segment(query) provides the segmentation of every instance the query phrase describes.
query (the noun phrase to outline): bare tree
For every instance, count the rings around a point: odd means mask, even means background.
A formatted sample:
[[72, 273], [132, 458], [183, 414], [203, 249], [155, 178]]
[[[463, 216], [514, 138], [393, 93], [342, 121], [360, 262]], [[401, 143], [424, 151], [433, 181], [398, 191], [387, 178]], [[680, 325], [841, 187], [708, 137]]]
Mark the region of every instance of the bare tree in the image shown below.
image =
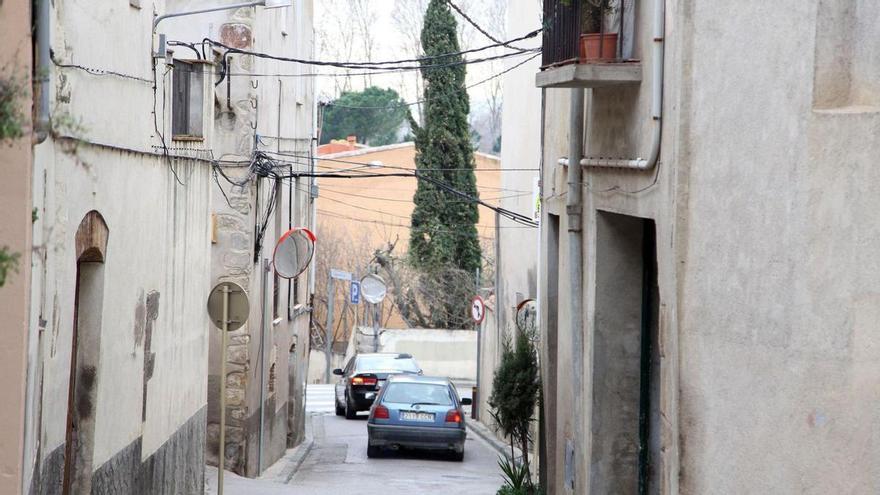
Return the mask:
[[[401, 38], [401, 48], [408, 58], [416, 58], [422, 54], [421, 39], [421, 32], [424, 16], [429, 0], [395, 0], [392, 20]], [[409, 87], [415, 87], [415, 94], [411, 96], [419, 100], [422, 93], [422, 79], [419, 71], [409, 71], [401, 74], [401, 94], [410, 95]], [[416, 120], [420, 125], [424, 126], [422, 104], [415, 105], [417, 113]]]
[[[374, 4], [374, 0], [348, 0], [348, 16], [362, 50], [362, 61], [373, 61], [373, 54], [376, 43], [374, 24], [377, 14]], [[364, 88], [372, 86], [372, 76], [368, 74], [364, 74]]]
[[[352, 61], [355, 51], [355, 36], [344, 36], [340, 34], [350, 31], [349, 25], [354, 21], [347, 0], [323, 0], [317, 4], [320, 11], [317, 17], [315, 28], [317, 51], [317, 58], [321, 60]], [[332, 78], [333, 82], [333, 94], [328, 96], [334, 97], [344, 92], [352, 89], [351, 78], [351, 69], [340, 69], [345, 75]]]
[[[330, 269], [337, 269], [350, 272], [355, 275], [363, 274], [370, 259], [372, 250], [367, 232], [343, 232], [333, 227], [332, 222], [321, 221], [318, 226], [317, 233], [318, 240], [315, 259], [316, 267], [315, 296], [313, 302], [313, 324], [310, 336], [310, 343], [313, 349], [324, 349], [325, 343], [328, 302], [328, 285]], [[334, 312], [332, 336], [334, 342], [348, 340], [350, 330], [358, 323], [358, 309], [349, 303], [348, 288], [338, 281], [334, 285]]]

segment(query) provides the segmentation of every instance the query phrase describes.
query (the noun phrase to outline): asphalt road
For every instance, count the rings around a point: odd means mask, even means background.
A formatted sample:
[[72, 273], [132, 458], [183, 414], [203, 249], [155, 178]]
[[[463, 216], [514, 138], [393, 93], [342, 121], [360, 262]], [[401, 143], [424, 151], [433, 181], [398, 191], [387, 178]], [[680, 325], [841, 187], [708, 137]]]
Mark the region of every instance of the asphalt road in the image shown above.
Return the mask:
[[[329, 402], [319, 397], [328, 393], [311, 385], [310, 395], [313, 401], [309, 408], [313, 414], [312, 419], [313, 448], [289, 483], [297, 488], [294, 493], [322, 495], [353, 494], [409, 495], [416, 494], [472, 495], [495, 494], [502, 482], [495, 452], [481, 439], [472, 433], [467, 437], [464, 462], [453, 462], [443, 455], [418, 452], [390, 452], [379, 458], [367, 459], [367, 412], [360, 413], [357, 420], [347, 420], [332, 413], [332, 397], [325, 411], [317, 404]], [[462, 395], [469, 395], [469, 391], [461, 390]]]
[[[496, 452], [483, 440], [471, 432], [467, 436], [464, 462], [452, 461], [442, 455], [418, 452], [388, 453], [381, 458], [367, 459], [367, 412], [361, 412], [357, 420], [348, 420], [334, 415], [332, 405], [332, 387], [325, 385], [310, 385], [307, 394], [307, 406], [311, 422], [311, 433], [315, 443], [287, 484], [242, 478], [227, 472], [225, 494], [272, 495], [420, 495], [425, 494], [460, 495], [494, 495], [502, 483]], [[216, 494], [216, 470], [209, 467], [207, 473], [207, 493]], [[283, 461], [269, 469], [283, 470]], [[462, 389], [459, 393], [463, 396], [469, 396], [469, 389]]]

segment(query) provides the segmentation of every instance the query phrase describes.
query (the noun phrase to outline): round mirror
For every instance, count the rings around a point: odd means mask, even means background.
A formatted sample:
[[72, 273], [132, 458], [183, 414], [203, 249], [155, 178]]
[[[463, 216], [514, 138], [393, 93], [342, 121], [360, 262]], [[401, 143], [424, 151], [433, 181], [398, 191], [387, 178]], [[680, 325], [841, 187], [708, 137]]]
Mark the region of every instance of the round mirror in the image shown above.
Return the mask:
[[373, 274], [368, 274], [361, 279], [360, 288], [363, 298], [368, 302], [372, 304], [378, 304], [385, 298], [387, 289], [386, 285], [383, 279], [377, 275]]
[[533, 299], [526, 299], [518, 304], [516, 310], [516, 323], [519, 329], [528, 332], [533, 332], [537, 327], [537, 302]]
[[281, 277], [289, 279], [296, 277], [305, 270], [313, 257], [316, 238], [312, 232], [304, 228], [296, 228], [290, 230], [281, 236], [275, 247], [273, 258], [273, 263], [276, 273]]

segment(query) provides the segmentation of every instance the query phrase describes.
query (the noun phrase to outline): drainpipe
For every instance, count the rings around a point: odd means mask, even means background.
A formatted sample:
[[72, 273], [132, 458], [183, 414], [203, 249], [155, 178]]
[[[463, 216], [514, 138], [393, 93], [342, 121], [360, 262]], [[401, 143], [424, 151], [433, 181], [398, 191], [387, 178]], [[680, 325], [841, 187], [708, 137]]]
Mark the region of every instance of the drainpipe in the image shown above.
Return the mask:
[[[653, 123], [652, 142], [648, 158], [618, 158], [584, 157], [579, 162], [583, 166], [606, 168], [621, 168], [641, 170], [650, 170], [658, 163], [661, 143], [662, 117], [662, 108], [665, 48], [664, 44], [665, 28], [665, 0], [655, 0], [654, 5], [652, 66], [652, 104], [651, 111]], [[559, 160], [559, 165], [568, 166], [570, 160], [563, 158]]]
[[[584, 359], [583, 290], [583, 279], [582, 190], [582, 167], [568, 167], [568, 187], [566, 205], [569, 253], [569, 290], [570, 330], [573, 358], [573, 375], [572, 382], [574, 402], [575, 434], [573, 445], [583, 445], [583, 424], [584, 420], [582, 402], [583, 393]], [[585, 90], [581, 88], [571, 89], [569, 140], [569, 156], [583, 156], [584, 115]], [[576, 452], [573, 465], [585, 465], [586, 459], [579, 459]]]
[[50, 131], [50, 92], [49, 63], [51, 55], [50, 34], [51, 0], [37, 0], [37, 24], [36, 28], [38, 59], [37, 74], [39, 78], [40, 90], [40, 96], [36, 121], [34, 127], [34, 144], [39, 144], [45, 141]]

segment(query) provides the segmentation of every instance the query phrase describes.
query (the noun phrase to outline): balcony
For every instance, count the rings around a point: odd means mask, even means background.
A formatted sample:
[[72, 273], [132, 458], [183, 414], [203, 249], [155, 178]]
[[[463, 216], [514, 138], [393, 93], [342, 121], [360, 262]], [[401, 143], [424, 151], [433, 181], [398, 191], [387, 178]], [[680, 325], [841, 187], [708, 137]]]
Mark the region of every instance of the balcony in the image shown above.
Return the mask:
[[634, 2], [629, 0], [543, 0], [544, 27], [543, 36], [542, 67], [536, 78], [536, 86], [544, 88], [590, 88], [639, 84], [642, 79], [641, 61], [630, 58], [634, 20], [633, 9]]

